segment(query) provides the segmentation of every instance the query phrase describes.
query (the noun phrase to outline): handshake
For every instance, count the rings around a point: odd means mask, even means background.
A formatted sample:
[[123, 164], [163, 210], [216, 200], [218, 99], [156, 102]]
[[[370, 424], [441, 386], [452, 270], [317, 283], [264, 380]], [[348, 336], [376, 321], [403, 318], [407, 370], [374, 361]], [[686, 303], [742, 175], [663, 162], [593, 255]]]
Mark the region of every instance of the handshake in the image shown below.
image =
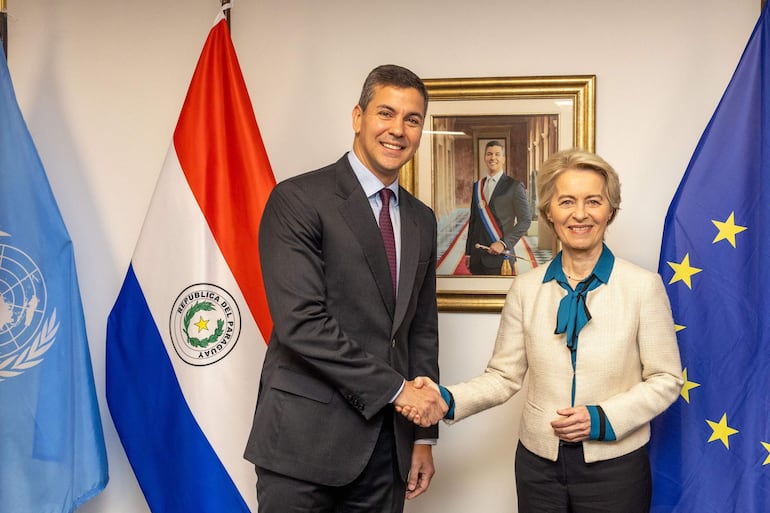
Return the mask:
[[396, 398], [394, 404], [396, 412], [400, 413], [409, 420], [422, 427], [428, 427], [438, 423], [447, 414], [448, 406], [441, 395], [438, 385], [429, 378], [421, 376], [411, 381], [406, 381], [402, 391]]

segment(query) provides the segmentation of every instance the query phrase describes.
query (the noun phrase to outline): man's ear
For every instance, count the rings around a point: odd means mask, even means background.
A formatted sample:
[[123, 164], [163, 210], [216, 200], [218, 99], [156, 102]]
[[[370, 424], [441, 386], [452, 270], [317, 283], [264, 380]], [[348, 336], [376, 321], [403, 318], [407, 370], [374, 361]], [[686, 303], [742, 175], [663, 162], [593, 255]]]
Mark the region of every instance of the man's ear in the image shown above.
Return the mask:
[[358, 103], [353, 109], [352, 114], [352, 126], [355, 134], [359, 134], [361, 125], [361, 120], [363, 116], [363, 111]]

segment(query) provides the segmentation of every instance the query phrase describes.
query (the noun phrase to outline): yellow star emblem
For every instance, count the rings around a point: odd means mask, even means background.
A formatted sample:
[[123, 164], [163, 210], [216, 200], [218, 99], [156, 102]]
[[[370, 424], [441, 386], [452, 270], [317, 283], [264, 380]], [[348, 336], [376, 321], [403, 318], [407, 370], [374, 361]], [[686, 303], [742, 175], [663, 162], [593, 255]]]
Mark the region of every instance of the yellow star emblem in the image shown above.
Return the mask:
[[732, 212], [726, 221], [722, 222], [714, 220], [711, 221], [717, 228], [719, 230], [715, 238], [711, 243], [715, 243], [721, 240], [727, 240], [735, 249], [736, 245], [736, 234], [746, 230], [745, 226], [736, 225], [734, 219], [734, 212]]
[[197, 332], [199, 333], [204, 330], [208, 330], [208, 320], [204, 320], [201, 315], [198, 322], [194, 323], [195, 324], [193, 325], [197, 327], [199, 331]]
[[712, 434], [709, 439], [708, 442], [719, 440], [724, 444], [727, 449], [729, 449], [729, 437], [739, 432], [739, 431], [728, 426], [727, 423], [726, 413], [725, 412], [719, 422], [715, 422], [710, 420], [705, 420], [713, 430]]
[[688, 252], [684, 257], [681, 263], [667, 262], [670, 267], [676, 272], [669, 282], [670, 285], [678, 281], [684, 281], [688, 288], [692, 289], [691, 277], [696, 274], [702, 271], [702, 269], [690, 266], [689, 254]]
[[694, 388], [700, 387], [700, 384], [695, 382], [689, 381], [687, 374], [687, 369], [685, 368], [682, 373], [684, 381], [680, 394], [685, 400], [685, 401], [689, 403], [689, 391]]
[[765, 458], [765, 460], [762, 464], [762, 465], [766, 465], [770, 464], [770, 444], [766, 442], [760, 442], [767, 452], [767, 458]]
[[761, 442], [761, 443], [766, 450], [768, 451], [768, 455], [766, 459], [764, 460], [763, 465], [767, 465], [770, 464], [770, 443], [765, 442]]
[[675, 332], [678, 332], [684, 330], [686, 327], [687, 326], [675, 324]]

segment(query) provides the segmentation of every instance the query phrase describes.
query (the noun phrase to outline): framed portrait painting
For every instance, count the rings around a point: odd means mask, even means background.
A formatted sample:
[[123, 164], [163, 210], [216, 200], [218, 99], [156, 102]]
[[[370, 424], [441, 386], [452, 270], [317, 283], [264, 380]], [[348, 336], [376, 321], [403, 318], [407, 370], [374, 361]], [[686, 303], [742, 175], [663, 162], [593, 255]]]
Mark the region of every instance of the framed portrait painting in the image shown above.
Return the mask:
[[[595, 152], [595, 75], [573, 76], [434, 79], [424, 79], [430, 98], [421, 145], [414, 158], [401, 169], [400, 184], [435, 210], [438, 226], [437, 286], [439, 309], [445, 311], [499, 311], [514, 277], [548, 263], [558, 249], [558, 242], [546, 224], [541, 222], [537, 210], [536, 180], [539, 168], [550, 155], [560, 150], [577, 146]], [[481, 275], [473, 252], [484, 252], [496, 233], [501, 240], [511, 240], [505, 231], [516, 232], [514, 247], [506, 249], [509, 255], [499, 273], [494, 266], [491, 273]], [[495, 208], [507, 208], [509, 200], [497, 197], [512, 186], [501, 187], [504, 182], [513, 185], [516, 216], [494, 212]], [[478, 184], [485, 184], [487, 179], [501, 180], [490, 192], [489, 202]], [[480, 218], [490, 235], [478, 235]], [[516, 227], [517, 220], [531, 218], [528, 228], [525, 222]]]

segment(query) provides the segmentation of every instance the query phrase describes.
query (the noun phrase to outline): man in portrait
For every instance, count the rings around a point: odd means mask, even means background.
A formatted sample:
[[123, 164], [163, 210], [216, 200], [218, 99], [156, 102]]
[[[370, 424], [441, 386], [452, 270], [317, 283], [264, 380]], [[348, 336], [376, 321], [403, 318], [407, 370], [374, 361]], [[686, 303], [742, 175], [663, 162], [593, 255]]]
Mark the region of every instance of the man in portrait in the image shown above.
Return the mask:
[[526, 192], [523, 184], [505, 173], [505, 148], [499, 140], [493, 140], [486, 143], [483, 158], [488, 173], [473, 185], [465, 258], [465, 264], [473, 275], [506, 275], [515, 274], [515, 259], [514, 246], [527, 232], [531, 223], [531, 219]]

